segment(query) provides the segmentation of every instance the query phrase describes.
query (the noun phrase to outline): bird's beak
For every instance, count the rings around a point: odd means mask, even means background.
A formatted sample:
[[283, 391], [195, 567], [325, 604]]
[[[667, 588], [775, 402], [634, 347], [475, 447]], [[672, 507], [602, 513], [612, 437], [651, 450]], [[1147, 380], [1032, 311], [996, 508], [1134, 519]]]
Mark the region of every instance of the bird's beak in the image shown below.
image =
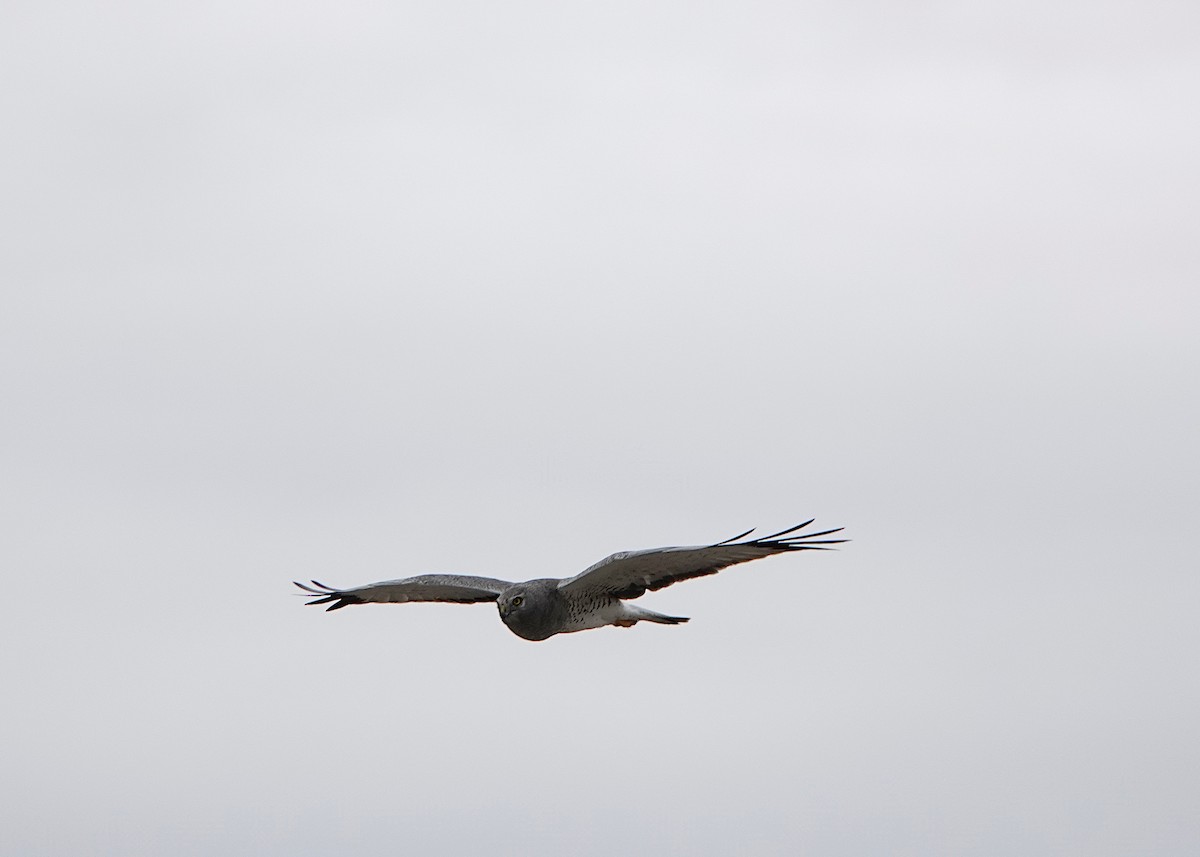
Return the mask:
[[498, 603], [498, 607], [499, 613], [502, 619], [506, 617], [507, 613], [507, 610], [505, 605], [501, 603]]

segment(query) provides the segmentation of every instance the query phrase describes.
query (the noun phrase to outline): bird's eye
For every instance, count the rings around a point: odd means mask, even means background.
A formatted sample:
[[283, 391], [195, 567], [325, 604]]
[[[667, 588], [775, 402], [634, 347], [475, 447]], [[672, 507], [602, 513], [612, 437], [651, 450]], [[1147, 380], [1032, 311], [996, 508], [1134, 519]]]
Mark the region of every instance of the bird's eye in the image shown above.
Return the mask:
[[523, 602], [523, 597], [519, 596], [515, 596], [511, 601], [511, 605], [514, 607], [519, 607]]

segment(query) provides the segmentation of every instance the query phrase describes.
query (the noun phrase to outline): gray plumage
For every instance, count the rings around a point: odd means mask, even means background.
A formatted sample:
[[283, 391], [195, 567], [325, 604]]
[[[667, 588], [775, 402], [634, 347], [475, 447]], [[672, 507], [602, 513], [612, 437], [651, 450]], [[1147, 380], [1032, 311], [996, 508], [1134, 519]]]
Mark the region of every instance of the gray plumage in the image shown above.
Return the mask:
[[781, 553], [828, 549], [847, 540], [821, 538], [839, 532], [841, 528], [806, 534], [796, 534], [814, 520], [762, 538], [743, 541], [753, 530], [711, 545], [690, 547], [670, 547], [613, 554], [573, 577], [564, 579], [539, 579], [516, 583], [478, 576], [432, 574], [338, 590], [313, 580], [311, 585], [294, 583], [313, 598], [308, 604], [329, 604], [328, 611], [359, 603], [439, 602], [456, 603], [496, 602], [503, 622], [512, 632], [525, 639], [539, 641], [560, 633], [568, 633], [610, 625], [630, 627], [642, 620], [666, 625], [687, 622], [687, 618], [662, 615], [625, 601], [680, 581], [713, 574], [726, 567]]

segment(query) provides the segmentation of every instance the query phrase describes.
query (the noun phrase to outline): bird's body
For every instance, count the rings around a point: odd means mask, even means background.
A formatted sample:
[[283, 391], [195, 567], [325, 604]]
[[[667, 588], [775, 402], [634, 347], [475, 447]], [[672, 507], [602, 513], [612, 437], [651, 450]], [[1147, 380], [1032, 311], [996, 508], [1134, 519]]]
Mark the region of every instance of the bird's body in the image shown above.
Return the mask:
[[497, 601], [501, 618], [512, 632], [528, 640], [540, 641], [558, 633], [571, 633], [610, 625], [629, 627], [642, 620], [668, 624], [677, 624], [688, 621], [686, 618], [665, 616], [625, 602], [613, 596], [594, 593], [578, 598], [570, 598], [559, 589], [560, 580], [554, 579], [541, 579], [513, 585], [499, 594]]
[[328, 611], [357, 603], [418, 601], [461, 603], [496, 601], [502, 621], [515, 635], [538, 642], [560, 633], [569, 633], [611, 625], [628, 628], [641, 621], [677, 625], [689, 619], [659, 614], [625, 601], [685, 579], [713, 574], [725, 567], [785, 552], [827, 549], [846, 540], [819, 538], [841, 531], [837, 529], [803, 535], [794, 535], [811, 521], [760, 539], [738, 542], [752, 531], [712, 545], [693, 547], [674, 547], [613, 554], [570, 579], [544, 578], [515, 583], [497, 579], [463, 575], [427, 575], [338, 590], [312, 580], [314, 588], [297, 582], [297, 586], [316, 598], [308, 604], [329, 604]]

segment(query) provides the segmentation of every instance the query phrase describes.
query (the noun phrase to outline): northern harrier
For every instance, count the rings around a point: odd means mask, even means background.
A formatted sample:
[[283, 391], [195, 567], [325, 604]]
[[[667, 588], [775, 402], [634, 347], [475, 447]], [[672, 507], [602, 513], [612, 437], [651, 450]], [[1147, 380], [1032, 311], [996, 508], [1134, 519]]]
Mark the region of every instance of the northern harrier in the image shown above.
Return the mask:
[[814, 522], [810, 521], [765, 537], [743, 541], [753, 530], [708, 546], [674, 547], [615, 553], [573, 577], [562, 579], [538, 579], [516, 583], [477, 576], [432, 574], [370, 584], [350, 589], [336, 589], [312, 580], [313, 586], [294, 584], [316, 598], [306, 604], [329, 604], [328, 611], [359, 603], [437, 602], [464, 603], [497, 602], [502, 621], [514, 633], [527, 640], [542, 641], [556, 634], [574, 632], [610, 625], [630, 628], [640, 620], [670, 625], [688, 622], [687, 618], [662, 615], [625, 601], [687, 579], [714, 574], [723, 568], [781, 553], [806, 550], [823, 550], [847, 540], [820, 538], [839, 532], [842, 528], [806, 534], [795, 534]]

